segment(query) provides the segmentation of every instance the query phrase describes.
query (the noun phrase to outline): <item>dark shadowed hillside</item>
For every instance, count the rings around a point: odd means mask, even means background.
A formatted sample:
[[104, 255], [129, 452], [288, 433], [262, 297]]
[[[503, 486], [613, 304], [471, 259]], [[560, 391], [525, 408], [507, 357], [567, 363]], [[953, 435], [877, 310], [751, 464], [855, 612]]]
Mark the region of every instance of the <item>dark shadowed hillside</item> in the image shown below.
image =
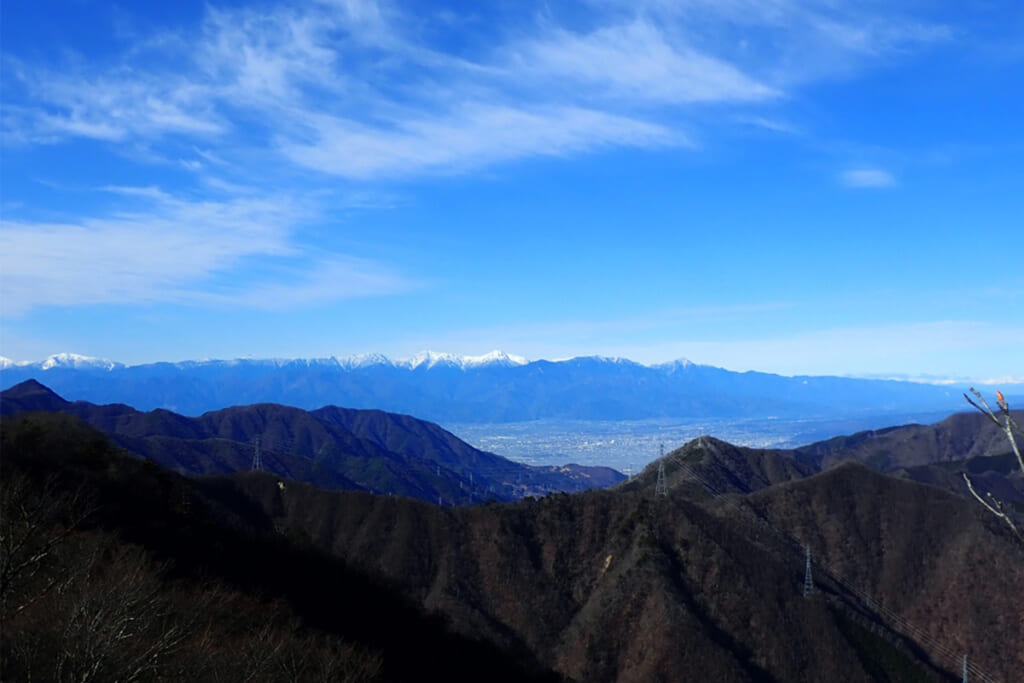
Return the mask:
[[1024, 650], [1011, 642], [1019, 639], [1024, 619], [1024, 549], [976, 503], [914, 482], [882, 476], [856, 463], [845, 463], [820, 475], [752, 494], [750, 503], [772, 523], [809, 545], [817, 558], [851, 585], [874, 597], [877, 602], [916, 626], [927, 637], [955, 652], [967, 653], [996, 680], [1015, 681], [1024, 669]]
[[[678, 680], [698, 671], [714, 680], [930, 680], [956, 676], [958, 664], [945, 650], [971, 652], [973, 665], [1002, 681], [1021, 665], [1014, 644], [1021, 603], [997, 598], [1024, 592], [1024, 553], [972, 503], [920, 484], [893, 479], [853, 464], [808, 478], [792, 478], [779, 462], [756, 463], [757, 452], [747, 452], [743, 460], [760, 473], [774, 471], [789, 482], [765, 486], [749, 496], [753, 512], [743, 512], [745, 496], [735, 493], [718, 496], [691, 487], [696, 477], [678, 479], [664, 497], [652, 497], [650, 488], [557, 496], [510, 505], [449, 510], [393, 499], [301, 489], [281, 492], [252, 479], [236, 481], [266, 509], [275, 509], [281, 523], [309, 534], [314, 542], [376, 575], [387, 576], [428, 608], [446, 613], [461, 630], [538, 653], [540, 660], [577, 680]], [[811, 545], [820, 575], [814, 597], [803, 598], [804, 544]], [[989, 582], [976, 582], [987, 554], [995, 574]], [[958, 595], [921, 607], [943, 590]]]
[[[978, 411], [955, 414], [932, 425], [908, 425], [838, 437], [797, 449], [790, 454], [796, 460], [817, 469], [826, 469], [838, 463], [851, 460], [860, 462], [876, 470], [939, 487], [962, 496], [970, 496], [961, 473], [968, 472], [978, 491], [990, 493], [1007, 504], [1010, 512], [1024, 518], [1024, 477], [1004, 432]], [[1018, 423], [1024, 420], [1024, 411], [1012, 411]], [[1018, 435], [1018, 443], [1024, 442], [1024, 435]]]
[[[842, 436], [795, 449], [796, 458], [822, 470], [842, 460], [855, 459], [879, 471], [885, 471], [943, 462], [1001, 455], [1011, 452], [1004, 434], [982, 414], [975, 412], [964, 412], [955, 414], [933, 425], [914, 424], [862, 432], [848, 436]], [[1024, 411], [1012, 411], [1018, 422], [1024, 421]]]
[[[694, 478], [695, 474], [709, 482], [720, 492], [732, 492], [747, 493], [779, 483], [807, 477], [818, 471], [814, 466], [799, 462], [790, 451], [756, 449], [736, 446], [713, 437], [703, 436], [668, 454], [667, 463], [672, 463], [665, 470], [667, 485], [671, 487], [687, 484], [692, 491], [701, 488]], [[618, 485], [623, 490], [653, 489], [656, 483], [660, 461], [655, 461], [633, 478]]]
[[975, 457], [965, 461], [950, 461], [893, 470], [892, 474], [941, 488], [960, 495], [965, 495], [965, 483], [960, 473], [965, 472], [970, 476], [976, 489], [986, 494], [990, 493], [997, 499], [1006, 503], [1008, 511], [1024, 519], [1024, 473], [1020, 469], [1015, 455], [1008, 453], [1003, 455], [987, 457]]
[[[313, 548], [304, 537], [275, 533], [273, 518], [225, 479], [190, 480], [145, 461], [123, 456], [103, 436], [71, 416], [35, 413], [0, 421], [0, 449], [3, 472], [0, 517], [4, 542], [0, 547], [3, 575], [0, 650], [0, 676], [3, 680], [298, 681], [559, 680], [523, 652], [510, 653], [478, 639], [457, 636], [438, 615], [430, 616], [387, 584]], [[259, 472], [242, 476], [276, 487], [275, 478]]]
[[367, 490], [453, 504], [493, 499], [509, 500], [553, 490], [576, 491], [615, 483], [624, 477], [610, 468], [569, 465], [564, 467], [531, 467], [471, 447], [437, 426], [411, 417], [376, 411], [352, 411], [329, 406], [313, 413], [272, 403], [230, 408], [190, 418], [164, 410], [141, 412], [120, 404], [98, 406], [84, 401], [68, 402], [37, 382], [27, 381], [0, 394], [0, 411], [9, 415], [33, 409], [73, 414], [107, 434], [121, 447], [177, 471], [192, 474], [217, 474], [249, 470], [258, 449], [265, 469], [284, 477], [312, 483], [323, 488]]
[[[1016, 644], [1024, 585], [1024, 550], [973, 503], [932, 487], [892, 478], [851, 463], [809, 477], [776, 454], [737, 449], [708, 438], [666, 458], [671, 482], [664, 497], [636, 480], [630, 488], [455, 508], [357, 491], [329, 491], [255, 472], [190, 480], [145, 462], [116, 455], [101, 436], [77, 426], [70, 416], [35, 414], [4, 420], [3, 452], [5, 480], [13, 462], [38, 482], [56, 475], [52, 491], [89, 489], [96, 512], [81, 529], [108, 535], [108, 543], [142, 548], [183, 591], [195, 591], [194, 579], [214, 577], [257, 614], [265, 608], [299, 620], [299, 630], [275, 635], [300, 648], [304, 638], [343, 638], [355, 661], [378, 662], [388, 679], [517, 680], [552, 670], [578, 681], [714, 680], [719, 681], [958, 681], [958, 657], [970, 653], [972, 670], [1008, 682], [1023, 664]], [[804, 544], [813, 549], [814, 593], [804, 597]], [[249, 642], [253, 633], [225, 617], [237, 643]], [[5, 627], [5, 653], [14, 642]]]
[[[686, 485], [694, 495], [701, 495], [704, 481], [720, 492], [747, 493], [776, 484], [803, 478], [846, 462], [858, 462], [880, 472], [934, 486], [966, 498], [971, 498], [961, 473], [968, 473], [979, 490], [993, 495], [1007, 504], [1011, 514], [1024, 514], [1024, 477], [1004, 433], [981, 414], [962, 413], [954, 415], [933, 425], [909, 425], [842, 436], [796, 449], [756, 449], [736, 446], [712, 437], [700, 437], [667, 455], [666, 479], [669, 486]], [[655, 461], [630, 480], [617, 485], [622, 490], [655, 489], [659, 462]]]

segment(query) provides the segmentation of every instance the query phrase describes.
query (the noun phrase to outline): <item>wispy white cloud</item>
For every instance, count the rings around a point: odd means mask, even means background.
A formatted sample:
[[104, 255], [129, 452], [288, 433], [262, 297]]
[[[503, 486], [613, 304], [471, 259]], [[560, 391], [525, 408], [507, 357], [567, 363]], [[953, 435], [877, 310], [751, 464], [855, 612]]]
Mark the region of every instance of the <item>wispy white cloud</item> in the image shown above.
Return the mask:
[[336, 37], [342, 46], [355, 39], [354, 27], [348, 23], [349, 13], [302, 12], [287, 8], [269, 10], [219, 10], [211, 7], [204, 22], [202, 38], [196, 46], [195, 64], [199, 77], [216, 88], [215, 96], [231, 95], [233, 106], [266, 102], [294, 101], [303, 98], [306, 88], [313, 86], [342, 91], [348, 82], [344, 65], [337, 64], [342, 53], [331, 44]]
[[613, 145], [648, 146], [685, 143], [685, 137], [662, 126], [592, 110], [575, 108], [558, 108], [533, 111], [478, 103], [470, 103], [454, 111], [403, 121], [394, 128], [368, 126], [349, 119], [326, 116], [310, 117], [313, 139], [305, 144], [282, 139], [279, 143], [285, 156], [298, 164], [331, 174], [357, 178], [409, 175], [432, 169], [461, 170], [528, 156], [561, 156]]
[[945, 23], [922, 16], [921, 7], [900, 2], [880, 3], [842, 3], [831, 0], [687, 0], [681, 3], [670, 0], [591, 0], [596, 6], [617, 8], [628, 16], [641, 11], [661, 23], [672, 26], [700, 49], [707, 49], [762, 78], [769, 78], [774, 86], [787, 88], [811, 80], [845, 75], [855, 70], [881, 62], [895, 55], [953, 39], [955, 32]]
[[[950, 31], [940, 24], [909, 18], [878, 5], [850, 7], [816, 0], [692, 0], [688, 2], [599, 3], [588, 29], [555, 22], [548, 13], [529, 21], [531, 9], [521, 11], [532, 30], [512, 32], [492, 26], [484, 47], [458, 53], [431, 43], [430, 16], [412, 8], [366, 0], [337, 1], [253, 8], [207, 9], [200, 30], [139, 41], [127, 64], [70, 63], [49, 69], [8, 58], [4, 66], [17, 87], [10, 89], [3, 124], [7, 139], [33, 143], [83, 137], [118, 143], [136, 140], [149, 144], [169, 136], [206, 148], [210, 140], [232, 139], [250, 161], [255, 150], [325, 173], [360, 178], [463, 170], [525, 157], [587, 153], [603, 147], [653, 147], [680, 144], [690, 107], [750, 106], [786, 98], [793, 84], [843, 71], [878, 57], [948, 38]], [[195, 173], [205, 172], [201, 157], [172, 159]]]
[[13, 103], [16, 117], [6, 116], [5, 128], [22, 142], [55, 142], [72, 136], [117, 142], [135, 138], [151, 138], [169, 134], [203, 138], [223, 133], [227, 124], [217, 112], [209, 89], [180, 76], [159, 72], [150, 72], [121, 67], [95, 73], [79, 68], [64, 72], [25, 64], [8, 56], [5, 65], [10, 79], [20, 84], [28, 94], [30, 104]]
[[778, 97], [779, 90], [754, 80], [726, 61], [701, 53], [684, 43], [672, 44], [663, 31], [648, 21], [637, 20], [605, 27], [588, 34], [578, 34], [559, 28], [543, 39], [516, 47], [513, 71], [517, 78], [530, 77], [562, 84], [577, 84], [592, 89], [584, 94], [597, 98], [625, 100], [631, 104], [754, 101]]
[[[66, 223], [4, 222], [0, 226], [4, 248], [0, 253], [0, 278], [3, 314], [12, 316], [40, 306], [168, 302], [275, 307], [288, 299], [294, 304], [306, 304], [339, 298], [394, 293], [415, 285], [386, 266], [344, 255], [309, 255], [295, 241], [296, 228], [311, 217], [311, 209], [293, 197], [241, 198], [222, 201], [192, 201], [173, 198], [156, 188], [106, 188], [144, 203], [140, 209]], [[218, 278], [233, 273], [250, 284], [227, 291], [217, 285]]]
[[897, 183], [895, 177], [889, 172], [882, 169], [874, 168], [857, 168], [845, 170], [840, 174], [839, 179], [844, 186], [852, 188], [887, 188], [895, 186]]
[[[400, 291], [416, 284], [380, 264], [355, 260], [349, 255], [317, 260], [296, 246], [295, 234], [307, 208], [278, 183], [316, 176], [329, 183], [464, 172], [522, 159], [592, 154], [610, 148], [651, 149], [688, 146], [696, 112], [721, 107], [728, 115], [720, 119], [786, 133], [794, 127], [758, 107], [785, 102], [799, 84], [948, 37], [942, 25], [906, 19], [878, 4], [853, 9], [823, 0], [689, 0], [685, 2], [598, 3], [585, 26], [530, 8], [520, 9], [518, 29], [484, 23], [486, 34], [461, 49], [435, 36], [444, 32], [418, 6], [362, 0], [316, 0], [308, 3], [206, 8], [200, 24], [173, 33], [141, 35], [125, 53], [89, 59], [55, 56], [45, 64], [6, 54], [2, 144], [58, 144], [77, 137], [98, 141], [142, 164], [152, 163], [194, 174], [190, 200], [172, 196], [140, 179], [140, 187], [107, 186], [117, 208], [106, 214], [62, 222], [11, 221], [3, 225], [4, 310], [20, 312], [39, 305], [234, 298], [246, 305], [257, 303], [249, 294], [215, 289], [215, 276], [269, 259], [312, 260], [306, 274], [267, 272], [250, 282], [265, 302], [293, 296], [301, 300]], [[859, 187], [885, 187], [896, 181], [880, 169], [853, 169], [841, 181]], [[344, 200], [350, 186], [336, 187], [334, 206], [377, 205]]]

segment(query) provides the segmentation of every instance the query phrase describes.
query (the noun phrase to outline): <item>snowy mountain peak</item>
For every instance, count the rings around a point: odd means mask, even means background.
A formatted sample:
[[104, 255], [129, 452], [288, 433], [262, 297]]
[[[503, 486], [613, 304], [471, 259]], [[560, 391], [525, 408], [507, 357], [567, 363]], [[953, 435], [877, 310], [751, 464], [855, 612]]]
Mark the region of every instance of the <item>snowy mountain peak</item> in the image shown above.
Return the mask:
[[[322, 358], [238, 358], [231, 360], [215, 360], [209, 359], [182, 361], [171, 364], [181, 369], [186, 369], [207, 366], [251, 366], [285, 368], [314, 367], [337, 367], [347, 371], [371, 367], [390, 367], [407, 370], [428, 369], [439, 367], [457, 368], [463, 371], [490, 368], [512, 368], [528, 365], [531, 361], [523, 357], [496, 350], [480, 355], [464, 355], [426, 350], [402, 360], [393, 360], [379, 353], [363, 354], [340, 358], [334, 356]], [[105, 359], [70, 353], [60, 353], [51, 356], [40, 362], [22, 362], [0, 357], [0, 369], [9, 370], [26, 367], [48, 370], [53, 369], [98, 370], [112, 371], [128, 366]], [[626, 358], [593, 355], [552, 360], [553, 363], [589, 363], [622, 367], [641, 364]], [[659, 369], [669, 374], [699, 366], [684, 358], [668, 362], [646, 366]]]
[[495, 350], [480, 356], [466, 356], [462, 357], [462, 361], [463, 367], [472, 367], [484, 365], [491, 365], [514, 366], [525, 365], [529, 363], [527, 359], [523, 357], [506, 353], [499, 350]]
[[341, 359], [337, 363], [347, 369], [359, 368], [380, 365], [393, 365], [392, 361], [382, 354], [375, 353], [361, 354]]
[[56, 368], [91, 369], [98, 369], [111, 370], [124, 366], [109, 360], [69, 353], [68, 352], [51, 355], [41, 363], [39, 367], [43, 370], [48, 370]]
[[454, 364], [456, 357], [452, 354], [434, 352], [429, 350], [420, 352], [409, 358], [395, 362], [395, 366], [413, 369], [421, 367], [431, 368], [441, 363], [450, 364]]
[[501, 366], [513, 366], [524, 365], [528, 363], [527, 359], [509, 354], [496, 350], [480, 356], [466, 356], [448, 353], [440, 353], [428, 350], [416, 354], [406, 360], [395, 363], [396, 366], [414, 369], [422, 367], [429, 369], [439, 365], [455, 367], [465, 370], [465, 369], [496, 365]]

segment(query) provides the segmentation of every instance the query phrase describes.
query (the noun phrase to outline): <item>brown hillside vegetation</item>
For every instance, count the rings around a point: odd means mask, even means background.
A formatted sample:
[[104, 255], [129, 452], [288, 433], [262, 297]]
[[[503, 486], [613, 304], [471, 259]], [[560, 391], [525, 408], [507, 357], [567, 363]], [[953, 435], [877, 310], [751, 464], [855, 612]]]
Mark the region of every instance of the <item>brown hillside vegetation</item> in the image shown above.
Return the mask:
[[1018, 640], [1024, 631], [1024, 553], [984, 510], [959, 497], [920, 484], [880, 475], [856, 463], [845, 463], [818, 476], [754, 494], [750, 501], [773, 525], [786, 530], [809, 545], [823, 565], [831, 568], [848, 584], [872, 596], [881, 605], [899, 615], [951, 651], [968, 653], [981, 668], [1000, 681], [1022, 680], [1024, 653]]
[[[309, 534], [315, 543], [373, 574], [386, 577], [427, 608], [447, 615], [461, 631], [534, 652], [540, 660], [575, 680], [676, 680], [699, 672], [710, 681], [790, 681], [924, 680], [957, 675], [960, 653], [971, 653], [972, 666], [998, 680], [1012, 681], [1022, 665], [1015, 641], [1024, 611], [1015, 596], [1024, 595], [1024, 554], [968, 501], [913, 482], [899, 481], [853, 465], [791, 483], [765, 487], [748, 498], [768, 523], [814, 548], [815, 557], [845, 582], [841, 585], [822, 578], [817, 595], [803, 598], [804, 552], [737, 508], [743, 496], [694, 495], [693, 482], [681, 474], [668, 496], [655, 498], [648, 489], [551, 496], [510, 505], [447, 509], [395, 498], [324, 492], [298, 485], [283, 492], [251, 477], [237, 482], [266, 509], [276, 509], [280, 523]], [[789, 480], [793, 471], [771, 459], [752, 470]], [[874, 596], [879, 608], [864, 605], [850, 586]], [[920, 628], [911, 634], [899, 619]], [[919, 632], [936, 640], [918, 643]], [[747, 450], [744, 461], [758, 454]]]
[[[720, 493], [747, 493], [779, 483], [805, 478], [818, 471], [814, 466], [799, 461], [793, 457], [793, 451], [756, 449], [738, 446], [707, 436], [703, 436], [668, 454], [665, 461], [667, 485], [673, 488], [684, 486], [689, 493], [699, 496], [704, 489], [699, 481], [705, 481]], [[660, 461], [654, 461], [634, 478], [617, 486], [622, 491], [654, 489]]]
[[[848, 436], [838, 437], [796, 449], [793, 453], [797, 459], [812, 463], [819, 469], [825, 469], [839, 462], [854, 459], [880, 471], [886, 471], [941, 462], [966, 460], [971, 458], [997, 456], [1011, 451], [1004, 433], [985, 416], [975, 412], [965, 412], [952, 415], [932, 425], [914, 424], [862, 432]], [[1024, 421], [1024, 411], [1011, 411], [1017, 422]]]
[[[290, 655], [273, 660], [266, 680], [314, 680], [330, 665], [346, 666], [353, 676], [389, 680], [553, 680], [550, 670], [577, 681], [959, 681], [960, 656], [969, 654], [973, 680], [1019, 681], [1024, 550], [977, 504], [933, 487], [887, 476], [852, 463], [817, 474], [781, 452], [741, 449], [706, 437], [666, 456], [668, 495], [654, 496], [658, 464], [619, 489], [455, 508], [358, 491], [327, 491], [259, 472], [192, 480], [114, 452], [105, 438], [68, 416], [35, 414], [3, 421], [4, 485], [13, 467], [23, 470], [37, 497], [52, 489], [66, 500], [86, 485], [89, 514], [76, 521], [73, 504], [44, 526], [69, 535], [47, 576], [80, 576], [79, 594], [111, 595], [103, 579], [138, 574], [156, 597], [158, 618], [133, 643], [159, 642], [168, 629], [191, 636], [174, 641], [137, 680], [235, 680], [235, 673], [186, 672], [179, 666], [208, 660], [242, 672], [269, 637], [285, 653], [308, 652], [306, 675], [288, 678]], [[62, 642], [86, 638], [58, 630], [45, 597], [35, 612], [4, 613], [4, 680], [20, 678], [26, 661], [40, 667]], [[804, 597], [804, 544], [813, 550], [815, 578], [813, 594]], [[32, 651], [24, 643], [49, 643]]]

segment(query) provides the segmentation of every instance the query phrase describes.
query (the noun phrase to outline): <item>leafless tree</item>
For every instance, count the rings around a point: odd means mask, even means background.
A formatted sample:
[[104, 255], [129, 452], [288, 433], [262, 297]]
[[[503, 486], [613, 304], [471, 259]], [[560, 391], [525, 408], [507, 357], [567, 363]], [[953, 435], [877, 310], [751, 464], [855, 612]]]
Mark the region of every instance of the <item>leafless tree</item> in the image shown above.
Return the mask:
[[0, 642], [0, 666], [4, 669], [2, 677], [81, 682], [100, 680], [133, 681], [152, 676], [179, 644], [189, 624], [187, 618], [173, 618], [159, 567], [152, 564], [145, 552], [97, 530], [84, 530], [82, 523], [95, 508], [93, 499], [80, 488], [68, 490], [52, 477], [40, 482], [14, 467], [5, 467], [0, 487], [0, 618], [3, 627]]
[[91, 513], [93, 508], [81, 490], [68, 494], [60, 494], [54, 480], [49, 479], [37, 488], [23, 472], [7, 468], [0, 482], [0, 619], [7, 619], [20, 613], [56, 587], [59, 582], [68, 579], [66, 573], [44, 571], [53, 561], [62, 545], [75, 530]]
[[[1017, 459], [1020, 468], [1024, 473], [1024, 459], [1017, 444], [1014, 432], [1024, 435], [1020, 427], [1012, 417], [1008, 404], [1001, 392], [996, 391], [998, 417], [980, 393], [971, 386], [970, 391], [978, 399], [978, 403], [965, 393], [964, 397], [968, 402], [995, 423], [1005, 434]], [[979, 494], [965, 471], [962, 475], [971, 494], [991, 513], [1005, 522], [1020, 541], [1024, 543], [1024, 537], [1012, 518], [1006, 511], [1004, 503], [993, 496], [990, 492], [984, 497]]]
[[113, 550], [111, 557], [99, 557], [103, 551], [96, 551], [88, 582], [80, 582], [61, 595], [63, 618], [62, 646], [56, 657], [55, 666], [58, 680], [92, 681], [99, 680], [135, 681], [147, 674], [158, 671], [185, 636], [187, 625], [172, 617], [170, 606], [163, 587], [160, 568], [153, 565], [142, 549], [120, 546]]

